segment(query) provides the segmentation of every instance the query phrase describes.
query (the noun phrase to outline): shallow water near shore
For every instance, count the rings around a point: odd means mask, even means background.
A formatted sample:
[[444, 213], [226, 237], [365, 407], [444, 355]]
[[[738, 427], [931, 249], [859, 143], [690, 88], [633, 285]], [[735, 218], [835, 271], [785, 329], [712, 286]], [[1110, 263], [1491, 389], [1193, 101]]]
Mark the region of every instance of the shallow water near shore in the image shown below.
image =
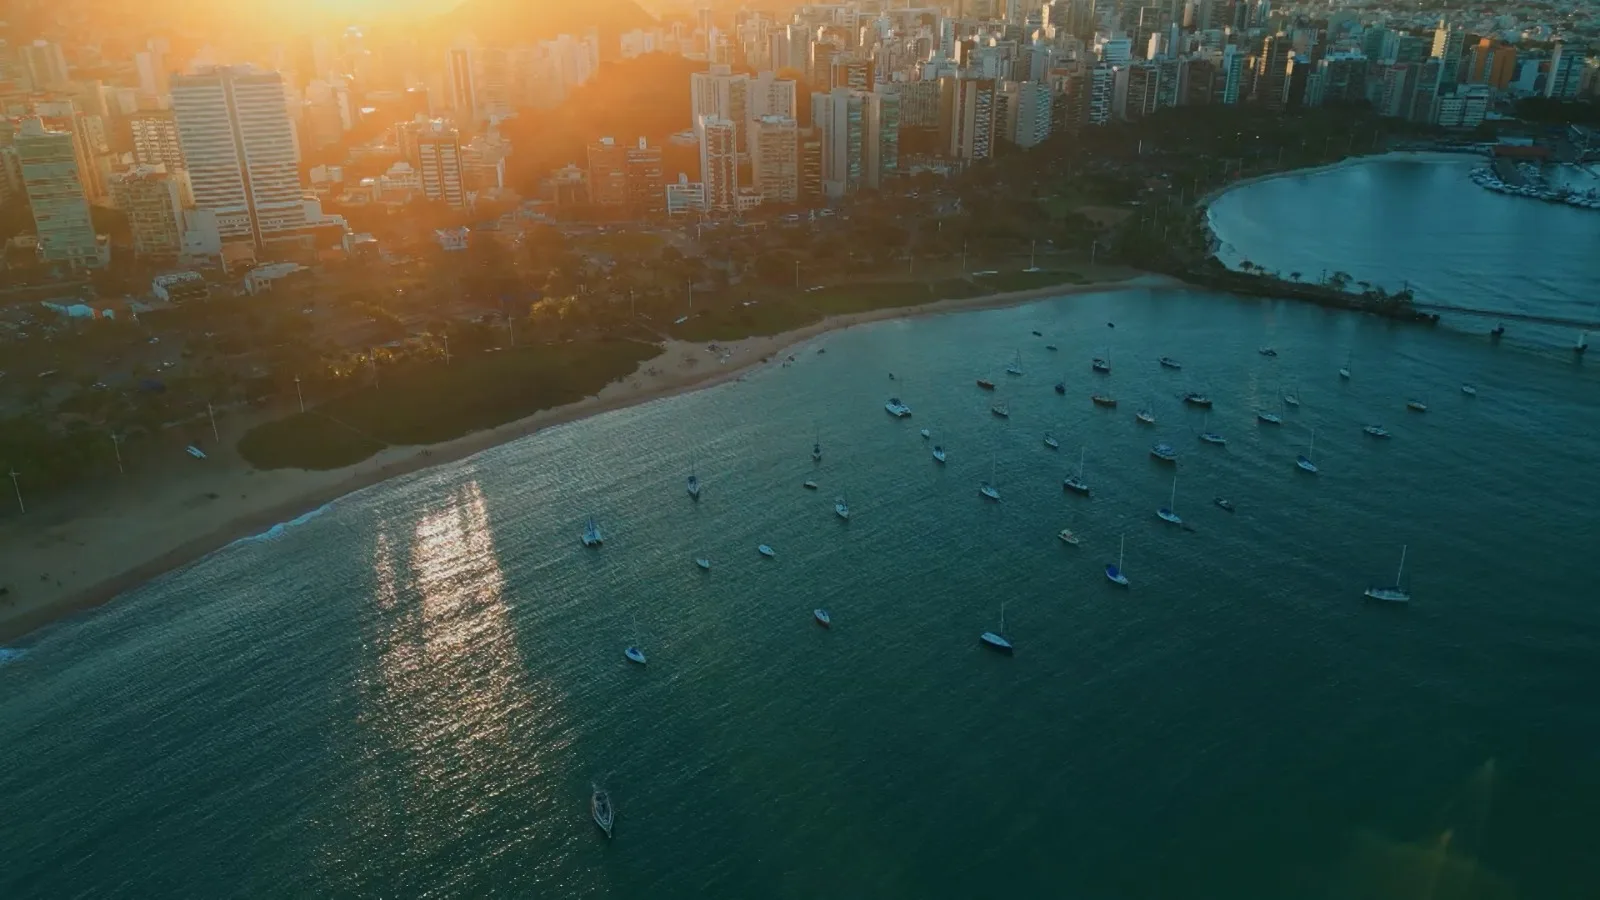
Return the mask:
[[[1593, 896], [1587, 815], [1600, 801], [1586, 764], [1600, 729], [1589, 695], [1599, 627], [1585, 568], [1600, 394], [1593, 370], [1469, 337], [1302, 306], [1131, 288], [1000, 310], [874, 324], [823, 337], [742, 381], [577, 422], [351, 496], [267, 540], [241, 543], [28, 640], [0, 679], [0, 785], [10, 810], [0, 821], [0, 895], [349, 893], [550, 896], [986, 896], [1000, 890], [1080, 896], [1374, 897], [1433, 866], [1440, 834], [1453, 829], [1449, 860], [1536, 897]], [[1405, 543], [1410, 608], [1365, 604], [1361, 589], [1390, 581]], [[606, 844], [587, 819], [590, 784], [606, 784], [617, 803], [617, 838]], [[1176, 507], [1189, 529], [1162, 524], [1173, 473], [1146, 453], [1160, 439], [1180, 449]], [[976, 635], [998, 626], [1002, 598], [1015, 658], [983, 653]], [[1100, 574], [1124, 534], [1132, 590], [1118, 593]], [[1061, 492], [1084, 446], [1091, 499]], [[584, 550], [577, 536], [591, 513], [607, 532], [603, 550]], [[993, 465], [1003, 502], [986, 505], [976, 492]], [[1178, 401], [1190, 389], [1215, 398], [1210, 418]], [[1314, 432], [1318, 477], [1294, 469]], [[914, 407], [907, 421], [884, 414], [891, 393]], [[698, 504], [683, 491], [691, 465], [706, 485]], [[1092, 375], [1089, 357], [1110, 354], [1113, 375]], [[622, 659], [634, 641], [650, 655], [645, 669]], [[1366, 439], [1367, 422], [1386, 423], [1394, 440]], [[1226, 449], [1200, 443], [1202, 426], [1228, 437]], [[1116, 411], [1092, 407], [1091, 392], [1117, 395]], [[1282, 427], [1257, 424], [1257, 408], [1282, 413]], [[833, 516], [837, 495], [850, 498], [851, 522]], [[812, 624], [816, 606], [832, 611], [831, 631]], [[1074, 549], [1054, 537], [1065, 526], [1084, 540]], [[1410, 396], [1427, 397], [1429, 413], [1406, 413]], [[1025, 375], [1002, 372], [1019, 351]], [[1133, 422], [1147, 404], [1158, 426]], [[1336, 377], [1350, 351], [1354, 379]]]

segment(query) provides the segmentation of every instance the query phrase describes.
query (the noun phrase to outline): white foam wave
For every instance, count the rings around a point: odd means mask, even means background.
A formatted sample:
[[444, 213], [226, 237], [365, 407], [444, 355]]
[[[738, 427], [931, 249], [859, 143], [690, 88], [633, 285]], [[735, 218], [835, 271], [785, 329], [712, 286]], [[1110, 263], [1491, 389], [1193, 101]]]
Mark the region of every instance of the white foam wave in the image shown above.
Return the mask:
[[283, 536], [289, 529], [306, 523], [328, 511], [332, 507], [331, 502], [284, 523], [276, 524], [264, 532], [236, 540], [233, 545], [252, 543], [274, 540]]

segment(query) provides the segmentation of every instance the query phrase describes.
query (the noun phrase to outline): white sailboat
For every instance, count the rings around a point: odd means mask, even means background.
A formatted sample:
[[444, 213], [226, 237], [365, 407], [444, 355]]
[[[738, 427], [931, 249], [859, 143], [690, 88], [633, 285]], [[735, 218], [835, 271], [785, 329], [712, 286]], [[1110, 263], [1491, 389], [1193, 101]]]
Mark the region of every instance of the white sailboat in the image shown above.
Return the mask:
[[1059, 442], [1051, 433], [1047, 432], [1043, 436], [1043, 441], [1046, 446], [1052, 449], [1059, 449]]
[[946, 462], [946, 452], [942, 445], [935, 445], [932, 450], [932, 458], [936, 461], [942, 464]]
[[1020, 376], [1024, 374], [1023, 370], [1020, 363], [1020, 351], [1017, 351], [1014, 359], [1011, 363], [1007, 365], [1006, 370], [1007, 374], [1015, 376]]
[[1156, 419], [1152, 411], [1147, 407], [1136, 411], [1136, 421], [1143, 424], [1152, 425], [1156, 425]]
[[1086, 454], [1086, 447], [1080, 449], [1080, 463], [1077, 473], [1066, 478], [1063, 482], [1063, 489], [1086, 496], [1090, 494], [1090, 489], [1083, 477], [1084, 461]]
[[686, 489], [689, 496], [693, 499], [698, 500], [701, 492], [701, 484], [695, 472], [695, 467], [692, 462], [691, 467], [691, 471], [687, 479]]
[[769, 558], [775, 558], [776, 554], [773, 548], [766, 544], [759, 544], [757, 550], [763, 556]]
[[1209, 430], [1209, 415], [1208, 413], [1203, 422], [1203, 429], [1200, 438], [1204, 442], [1216, 445], [1226, 445], [1227, 441], [1223, 436], [1218, 433]]
[[1292, 393], [1288, 392], [1281, 392], [1283, 401], [1287, 406], [1298, 407], [1302, 405], [1299, 396], [1298, 384]]
[[820, 462], [822, 458], [822, 452], [820, 444], [820, 432], [819, 428], [815, 434], [813, 447], [811, 455], [814, 462]]
[[1126, 587], [1130, 586], [1130, 581], [1122, 572], [1125, 544], [1125, 535], [1119, 541], [1119, 556], [1116, 564], [1106, 564], [1105, 569], [1105, 574], [1109, 581], [1119, 586]]
[[982, 496], [990, 500], [998, 502], [1001, 498], [995, 483], [995, 475], [996, 461], [992, 456], [991, 467], [991, 475], [989, 479], [981, 483], [979, 491]]
[[1001, 602], [999, 631], [985, 631], [980, 636], [980, 640], [985, 646], [1007, 655], [1012, 654], [1014, 649], [1012, 644], [1004, 635], [1005, 628], [1004, 619], [1005, 602]]
[[1412, 597], [1401, 585], [1405, 559], [1408, 546], [1403, 546], [1399, 566], [1394, 585], [1387, 587], [1372, 586], [1366, 589], [1364, 596], [1370, 599], [1400, 603], [1408, 603]]
[[1341, 379], [1347, 380], [1351, 378], [1351, 371], [1350, 367], [1351, 357], [1351, 353], [1347, 353], [1347, 360], [1345, 365], [1339, 368], [1338, 373]]
[[836, 499], [835, 508], [836, 513], [840, 518], [848, 521], [851, 515], [849, 506], [843, 495]]
[[695, 560], [696, 565], [702, 570], [707, 571], [711, 570], [711, 562], [708, 557], [697, 557]]
[[636, 616], [633, 620], [633, 626], [634, 642], [625, 649], [625, 657], [632, 662], [641, 665], [645, 665], [647, 661], [646, 657], [643, 651], [639, 648], [637, 636], [638, 632]]
[[1407, 400], [1406, 405], [1407, 409], [1416, 412], [1425, 412], [1429, 409], [1425, 399], [1419, 398], [1412, 398]]
[[584, 530], [582, 534], [582, 541], [584, 546], [593, 548], [603, 545], [603, 536], [599, 527], [592, 516], [587, 519]]
[[1173, 478], [1171, 492], [1168, 506], [1158, 509], [1157, 516], [1166, 522], [1177, 525], [1182, 525], [1182, 519], [1175, 511], [1175, 494], [1177, 477], [1175, 473]]
[[1297, 456], [1296, 463], [1297, 467], [1306, 472], [1312, 474], [1318, 474], [1318, 469], [1311, 457], [1314, 451], [1314, 446], [1315, 430], [1313, 430], [1311, 435], [1307, 453], [1304, 455]]

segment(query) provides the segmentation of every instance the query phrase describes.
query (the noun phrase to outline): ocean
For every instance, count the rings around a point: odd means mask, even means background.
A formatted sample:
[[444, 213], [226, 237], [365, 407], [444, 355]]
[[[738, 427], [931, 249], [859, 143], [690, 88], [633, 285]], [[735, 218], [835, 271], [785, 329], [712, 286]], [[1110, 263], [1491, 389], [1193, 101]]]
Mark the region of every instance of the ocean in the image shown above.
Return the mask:
[[[734, 383], [576, 422], [355, 494], [16, 643], [0, 661], [0, 896], [976, 897], [1011, 893], [1079, 897], [1593, 897], [1599, 889], [1588, 816], [1600, 803], [1593, 763], [1600, 722], [1591, 694], [1600, 635], [1591, 574], [1600, 393], [1593, 369], [1552, 351], [1293, 304], [1137, 286], [1006, 309], [879, 323], [824, 336]], [[1392, 580], [1404, 545], [1410, 606], [1375, 606], [1361, 591]], [[591, 784], [609, 788], [618, 812], [609, 843], [588, 819]], [[1177, 447], [1176, 528], [1157, 520], [1175, 471], [1147, 455], [1157, 440]], [[984, 652], [976, 636], [1000, 626], [1001, 602], [1014, 657]], [[1125, 537], [1127, 591], [1101, 574]], [[1270, 259], [1229, 222], [1218, 231], [1251, 259]], [[1090, 498], [1063, 493], [1083, 449]], [[1240, 219], [1262, 214], [1249, 193], [1283, 189], [1269, 181], [1241, 189]], [[1324, 190], [1338, 197], [1374, 176], [1357, 167]], [[588, 515], [607, 532], [602, 550], [578, 542]], [[1579, 253], [1562, 296], [1593, 285]], [[1215, 398], [1210, 416], [1179, 401], [1191, 389]], [[1318, 476], [1295, 469], [1314, 436]], [[883, 411], [892, 394], [915, 410], [901, 421]], [[705, 484], [697, 503], [683, 489], [691, 468]], [[1003, 502], [978, 497], [992, 468]], [[642, 669], [621, 654], [633, 642], [650, 656]], [[1091, 374], [1089, 358], [1110, 355], [1112, 375]], [[1117, 410], [1092, 407], [1092, 392], [1115, 394]], [[1257, 424], [1258, 408], [1282, 413], [1281, 427]], [[1225, 449], [1198, 441], [1203, 427], [1225, 435]], [[1365, 437], [1366, 423], [1386, 424], [1392, 441]], [[834, 516], [834, 497], [849, 497], [851, 521]], [[1015, 352], [1026, 374], [1003, 374]]]

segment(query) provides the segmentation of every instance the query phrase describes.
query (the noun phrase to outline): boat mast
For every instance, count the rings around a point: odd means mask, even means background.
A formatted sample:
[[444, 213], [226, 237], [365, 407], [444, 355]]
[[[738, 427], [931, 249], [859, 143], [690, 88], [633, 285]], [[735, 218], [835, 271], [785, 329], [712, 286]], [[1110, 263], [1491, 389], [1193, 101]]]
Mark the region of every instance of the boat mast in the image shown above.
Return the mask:
[[1401, 583], [1401, 578], [1403, 571], [1408, 545], [1403, 545], [1402, 554], [1396, 579], [1396, 588], [1400, 587]]
[[1005, 621], [1004, 616], [1006, 603], [1002, 600], [1000, 611], [1000, 635], [1004, 637], [1005, 629]]
[[1125, 535], [1120, 537], [1119, 546], [1119, 555], [1118, 568], [1119, 572], [1122, 571], [1125, 546]]
[[1175, 505], [1176, 475], [1174, 475], [1169, 500], [1169, 511], [1175, 511]]
[[1084, 460], [1086, 453], [1086, 447], [1080, 447], [1080, 464], [1078, 472], [1078, 476], [1081, 481], [1084, 468]]

